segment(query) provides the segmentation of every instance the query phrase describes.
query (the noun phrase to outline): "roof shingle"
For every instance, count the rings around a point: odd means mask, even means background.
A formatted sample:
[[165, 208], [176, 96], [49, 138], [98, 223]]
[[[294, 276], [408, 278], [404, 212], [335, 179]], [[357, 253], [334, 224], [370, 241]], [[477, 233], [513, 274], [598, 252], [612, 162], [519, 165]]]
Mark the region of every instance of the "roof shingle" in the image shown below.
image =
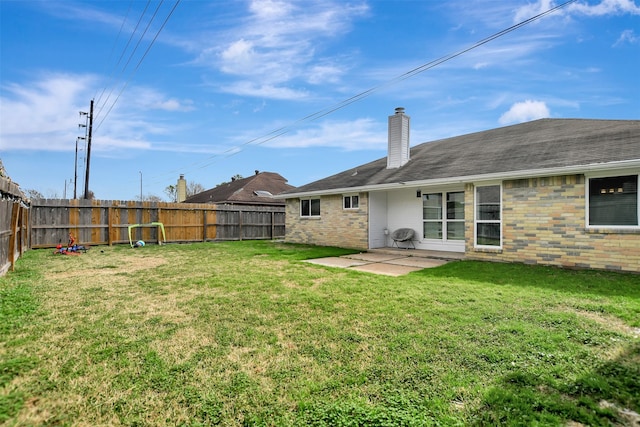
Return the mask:
[[327, 190], [373, 186], [377, 185], [464, 177], [523, 171], [550, 169], [629, 160], [640, 160], [640, 120], [543, 119], [525, 123], [424, 143], [411, 148], [410, 161], [399, 169], [386, 169], [386, 158], [379, 159], [288, 191], [282, 194], [295, 194]]
[[262, 192], [268, 192], [275, 195], [294, 188], [294, 187], [288, 184], [286, 179], [277, 173], [267, 172], [260, 172], [250, 177], [233, 180], [187, 198], [183, 203], [216, 203], [239, 204], [268, 205], [282, 205], [284, 202], [268, 196], [264, 197]]

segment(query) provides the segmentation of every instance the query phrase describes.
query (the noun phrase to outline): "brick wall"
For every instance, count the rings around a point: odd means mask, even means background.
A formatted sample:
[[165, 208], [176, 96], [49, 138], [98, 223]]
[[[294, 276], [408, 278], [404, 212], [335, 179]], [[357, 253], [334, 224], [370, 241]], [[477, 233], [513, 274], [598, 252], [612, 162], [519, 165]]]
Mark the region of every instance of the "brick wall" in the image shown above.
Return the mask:
[[322, 196], [320, 204], [320, 218], [300, 217], [300, 199], [288, 199], [286, 206], [286, 236], [285, 241], [292, 243], [312, 244], [326, 246], [338, 246], [364, 250], [368, 249], [368, 200], [367, 193], [359, 193], [359, 210], [346, 210], [342, 208], [343, 199], [342, 195]]
[[585, 177], [581, 175], [550, 177], [507, 181], [503, 182], [503, 246], [501, 250], [478, 250], [473, 247], [473, 186], [468, 185], [466, 191], [466, 250], [468, 258], [552, 265], [566, 267], [589, 268], [640, 272], [640, 232], [625, 230], [587, 229], [585, 221]]

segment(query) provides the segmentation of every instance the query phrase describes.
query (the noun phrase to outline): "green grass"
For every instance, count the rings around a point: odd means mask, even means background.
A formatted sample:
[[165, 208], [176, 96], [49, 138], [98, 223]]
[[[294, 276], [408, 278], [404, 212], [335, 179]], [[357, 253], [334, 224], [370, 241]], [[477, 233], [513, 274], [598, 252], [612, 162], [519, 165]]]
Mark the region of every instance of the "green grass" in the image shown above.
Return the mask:
[[17, 263], [16, 271], [0, 279], [0, 422], [9, 425], [113, 425], [146, 426], [270, 425], [285, 426], [563, 425], [634, 425], [633, 413], [640, 413], [640, 275], [593, 271], [567, 271], [545, 267], [463, 261], [394, 278], [300, 262], [305, 259], [349, 253], [341, 249], [254, 241], [163, 246], [94, 248], [78, 257], [53, 255], [47, 250], [30, 251]]

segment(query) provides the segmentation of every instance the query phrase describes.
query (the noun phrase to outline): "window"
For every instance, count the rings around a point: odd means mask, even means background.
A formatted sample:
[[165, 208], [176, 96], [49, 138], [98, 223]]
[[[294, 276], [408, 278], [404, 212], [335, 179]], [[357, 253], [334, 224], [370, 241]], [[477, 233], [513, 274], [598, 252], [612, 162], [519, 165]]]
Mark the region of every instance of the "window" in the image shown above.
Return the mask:
[[[464, 240], [464, 192], [450, 192], [446, 193], [433, 193], [423, 194], [422, 198], [423, 202], [423, 233], [425, 239], [454, 240]], [[442, 203], [446, 200], [446, 204]]]
[[447, 219], [446, 224], [447, 240], [464, 240], [464, 192], [451, 192], [447, 194]]
[[638, 205], [638, 175], [623, 176], [600, 178], [589, 178], [588, 189], [588, 222], [589, 226], [639, 226]]
[[301, 199], [300, 202], [300, 215], [303, 217], [307, 217], [320, 216], [320, 199]]
[[476, 187], [476, 193], [475, 240], [476, 246], [501, 247], [501, 185], [486, 186]]
[[425, 239], [442, 239], [443, 234], [442, 207], [442, 194], [440, 193], [423, 194], [423, 230]]
[[343, 208], [346, 209], [358, 209], [359, 207], [359, 196], [357, 195], [351, 195], [349, 196], [344, 196], [343, 199]]

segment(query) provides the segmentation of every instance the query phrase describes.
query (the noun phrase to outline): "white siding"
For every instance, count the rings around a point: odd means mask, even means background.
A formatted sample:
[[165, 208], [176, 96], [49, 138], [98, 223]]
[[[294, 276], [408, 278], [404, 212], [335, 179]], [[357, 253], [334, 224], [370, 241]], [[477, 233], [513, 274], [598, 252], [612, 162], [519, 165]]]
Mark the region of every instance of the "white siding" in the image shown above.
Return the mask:
[[[427, 240], [423, 239], [423, 225], [422, 198], [417, 195], [418, 188], [403, 189], [384, 192], [370, 192], [370, 217], [369, 244], [370, 248], [391, 247], [393, 243], [390, 237], [383, 234], [386, 227], [390, 233], [399, 228], [412, 228], [416, 234], [414, 244], [417, 249], [459, 252], [465, 252], [464, 241], [451, 241]], [[446, 188], [445, 190], [433, 189], [428, 191], [455, 191], [461, 189]]]
[[388, 147], [387, 168], [398, 168], [409, 162], [410, 152], [410, 117], [402, 113], [396, 113], [395, 115], [389, 116], [388, 123]]
[[369, 192], [369, 248], [382, 248], [388, 246], [386, 241], [387, 237], [384, 233], [384, 231], [387, 227], [388, 220], [387, 211], [387, 192]]
[[[422, 234], [422, 198], [416, 196], [417, 189], [408, 189], [406, 190], [400, 190], [390, 191], [387, 198], [388, 212], [388, 227], [390, 232], [400, 228], [412, 228], [417, 234], [419, 239]], [[393, 241], [389, 239], [389, 247]]]

